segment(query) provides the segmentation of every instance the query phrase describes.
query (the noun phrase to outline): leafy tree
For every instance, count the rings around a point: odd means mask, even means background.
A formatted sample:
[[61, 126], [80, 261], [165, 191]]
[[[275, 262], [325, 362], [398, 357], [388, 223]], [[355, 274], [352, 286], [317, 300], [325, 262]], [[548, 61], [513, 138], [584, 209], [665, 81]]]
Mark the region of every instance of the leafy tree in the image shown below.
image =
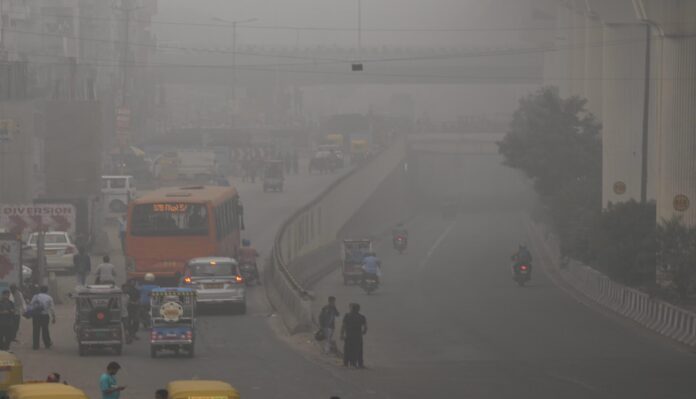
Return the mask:
[[542, 195], [549, 195], [560, 189], [570, 182], [577, 181], [601, 181], [601, 141], [600, 134], [601, 126], [592, 114], [585, 109], [586, 100], [576, 96], [564, 99], [559, 96], [557, 89], [550, 87], [545, 87], [520, 100], [518, 109], [514, 114], [510, 130], [499, 144], [499, 152], [504, 156], [506, 165], [521, 170], [534, 180], [536, 190]]
[[632, 201], [609, 205], [599, 216], [590, 236], [592, 251], [595, 255], [597, 268], [605, 273], [611, 278], [620, 282], [632, 285], [641, 284], [647, 282], [654, 282], [655, 276], [655, 254], [656, 250], [655, 229], [656, 207], [654, 203], [645, 204]]
[[675, 217], [669, 220], [664, 220], [657, 227], [657, 257], [660, 271], [671, 276], [673, 287], [679, 296], [683, 299], [687, 298], [694, 288], [694, 282], [696, 275], [696, 227], [689, 227], [683, 224], [679, 217]]

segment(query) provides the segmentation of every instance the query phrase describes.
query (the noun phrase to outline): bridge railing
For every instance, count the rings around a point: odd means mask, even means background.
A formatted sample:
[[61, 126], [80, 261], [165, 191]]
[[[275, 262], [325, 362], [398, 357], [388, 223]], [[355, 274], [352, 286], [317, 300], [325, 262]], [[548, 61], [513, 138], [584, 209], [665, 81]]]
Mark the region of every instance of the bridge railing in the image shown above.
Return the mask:
[[304, 269], [314, 267], [307, 259], [308, 256], [321, 250], [332, 247], [340, 230], [396, 168], [400, 167], [406, 155], [406, 140], [399, 139], [386, 149], [375, 156], [368, 162], [339, 179], [331, 185], [316, 198], [293, 214], [284, 222], [276, 235], [269, 263], [266, 268], [264, 277], [268, 297], [290, 331], [295, 332], [305, 330], [311, 327], [312, 323], [310, 306], [313, 295], [301, 283], [297, 276], [303, 273]]

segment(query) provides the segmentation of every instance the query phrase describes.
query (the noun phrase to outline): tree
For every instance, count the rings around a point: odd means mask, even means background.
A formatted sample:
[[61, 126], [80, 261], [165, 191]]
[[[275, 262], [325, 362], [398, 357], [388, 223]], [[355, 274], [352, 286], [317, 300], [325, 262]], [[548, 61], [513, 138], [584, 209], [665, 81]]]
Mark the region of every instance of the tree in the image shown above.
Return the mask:
[[499, 144], [499, 152], [504, 156], [506, 165], [521, 170], [534, 180], [536, 189], [541, 196], [552, 194], [570, 182], [577, 181], [601, 181], [601, 141], [600, 134], [601, 126], [592, 114], [585, 109], [586, 100], [575, 96], [565, 99], [559, 96], [557, 89], [550, 87], [545, 87], [520, 100], [519, 107], [514, 114], [509, 132]]
[[596, 267], [615, 280], [626, 284], [635, 285], [650, 282], [654, 282], [655, 278], [656, 226], [655, 222], [656, 214], [656, 208], [655, 203], [639, 203], [632, 200], [627, 202], [609, 205], [601, 214], [591, 232], [591, 249], [596, 258]]
[[657, 227], [657, 258], [659, 267], [663, 273], [669, 274], [675, 290], [682, 299], [686, 299], [693, 290], [696, 273], [696, 227], [689, 227], [683, 224], [679, 217], [675, 217], [669, 220], [664, 220]]

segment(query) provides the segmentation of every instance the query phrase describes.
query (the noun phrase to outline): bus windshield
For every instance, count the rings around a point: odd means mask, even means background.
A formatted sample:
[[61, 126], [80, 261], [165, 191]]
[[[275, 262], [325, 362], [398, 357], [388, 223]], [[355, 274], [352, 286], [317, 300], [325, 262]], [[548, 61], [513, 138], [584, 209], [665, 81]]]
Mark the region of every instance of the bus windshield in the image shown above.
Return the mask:
[[181, 236], [186, 235], [207, 236], [209, 231], [207, 207], [203, 204], [179, 203], [150, 203], [136, 205], [133, 210], [131, 220], [131, 235], [136, 236]]

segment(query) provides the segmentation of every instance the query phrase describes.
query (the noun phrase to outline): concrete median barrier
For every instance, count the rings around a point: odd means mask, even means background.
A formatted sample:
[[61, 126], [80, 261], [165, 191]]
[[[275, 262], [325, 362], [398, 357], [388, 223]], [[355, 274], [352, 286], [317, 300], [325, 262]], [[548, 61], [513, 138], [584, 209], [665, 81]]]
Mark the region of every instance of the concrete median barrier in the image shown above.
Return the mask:
[[613, 281], [595, 269], [576, 261], [570, 261], [564, 269], [559, 267], [561, 257], [557, 239], [546, 227], [535, 223], [530, 223], [530, 240], [535, 250], [550, 267], [553, 274], [561, 277], [563, 281], [575, 290], [596, 303], [632, 320], [646, 328], [681, 343], [691, 346], [696, 346], [696, 313], [687, 310], [650, 296], [649, 294], [623, 285]]
[[310, 330], [313, 325], [311, 310], [312, 293], [305, 288], [336, 266], [335, 261], [338, 257], [337, 237], [342, 228], [392, 173], [401, 166], [406, 156], [406, 141], [398, 140], [389, 147], [376, 155], [369, 161], [336, 181], [316, 198], [299, 210], [284, 222], [276, 235], [271, 255], [264, 273], [264, 280], [268, 298], [291, 333]]

